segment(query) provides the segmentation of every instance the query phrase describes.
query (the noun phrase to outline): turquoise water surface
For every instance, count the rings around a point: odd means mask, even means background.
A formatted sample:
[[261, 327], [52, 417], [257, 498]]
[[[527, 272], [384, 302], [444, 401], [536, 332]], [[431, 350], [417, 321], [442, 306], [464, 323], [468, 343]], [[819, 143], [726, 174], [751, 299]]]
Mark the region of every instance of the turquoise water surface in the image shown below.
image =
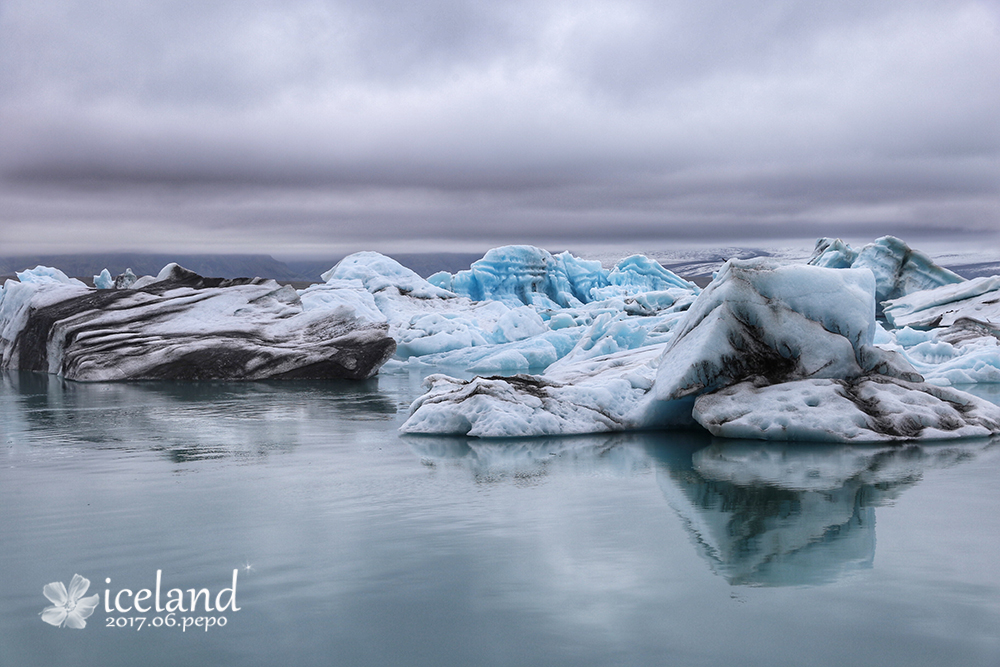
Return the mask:
[[[363, 383], [74, 384], [41, 374], [0, 376], [0, 666], [233, 665], [962, 665], [1000, 665], [1000, 447], [989, 441], [887, 447], [829, 446], [722, 441], [700, 432], [662, 432], [505, 441], [399, 436], [398, 429], [422, 379], [398, 372]], [[88, 578], [100, 601], [83, 630], [42, 623], [46, 583], [69, 582], [75, 573]], [[234, 612], [137, 612], [135, 593], [161, 582], [161, 593], [206, 589], [213, 600], [234, 581]]]

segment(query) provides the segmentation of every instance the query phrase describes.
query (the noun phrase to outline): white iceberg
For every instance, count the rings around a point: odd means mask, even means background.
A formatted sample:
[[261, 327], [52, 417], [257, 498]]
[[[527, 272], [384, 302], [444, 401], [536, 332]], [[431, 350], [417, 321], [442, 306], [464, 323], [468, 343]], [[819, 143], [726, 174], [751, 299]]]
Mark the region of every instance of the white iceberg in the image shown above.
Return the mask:
[[652, 423], [682, 423], [690, 421], [689, 410], [673, 415], [650, 415], [647, 398], [655, 376], [655, 363], [664, 349], [661, 344], [563, 365], [545, 376], [481, 377], [463, 380], [440, 374], [429, 375], [425, 381], [426, 392], [411, 405], [409, 418], [400, 428], [403, 433], [426, 434], [450, 434], [497, 438], [593, 433], [642, 429]]
[[913, 370], [899, 366], [899, 360], [872, 345], [875, 331], [873, 276], [866, 270], [835, 271], [811, 266], [782, 266], [765, 259], [731, 260], [691, 306], [658, 367], [656, 393], [657, 399], [667, 401], [711, 391], [755, 377], [765, 378], [771, 384], [807, 378], [849, 378], [872, 372], [906, 373]]

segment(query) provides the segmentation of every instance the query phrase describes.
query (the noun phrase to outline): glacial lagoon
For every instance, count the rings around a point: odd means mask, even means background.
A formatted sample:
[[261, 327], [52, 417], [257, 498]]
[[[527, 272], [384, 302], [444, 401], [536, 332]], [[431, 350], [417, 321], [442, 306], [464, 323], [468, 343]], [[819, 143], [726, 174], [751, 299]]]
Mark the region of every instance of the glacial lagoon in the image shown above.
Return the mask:
[[[826, 665], [1000, 665], [1000, 441], [981, 440], [882, 447], [727, 441], [696, 431], [629, 433], [499, 441], [398, 434], [423, 377], [398, 369], [364, 382], [164, 383], [79, 384], [36, 373], [5, 373], [0, 380], [0, 572], [0, 666], [228, 665]], [[223, 627], [152, 626], [157, 614], [114, 610], [115, 594], [126, 607], [161, 574], [163, 588], [219, 590], [230, 585], [237, 570], [236, 611], [198, 616], [227, 617]], [[87, 577], [101, 602], [82, 630], [53, 627], [41, 621], [46, 583], [69, 582], [75, 573]]]

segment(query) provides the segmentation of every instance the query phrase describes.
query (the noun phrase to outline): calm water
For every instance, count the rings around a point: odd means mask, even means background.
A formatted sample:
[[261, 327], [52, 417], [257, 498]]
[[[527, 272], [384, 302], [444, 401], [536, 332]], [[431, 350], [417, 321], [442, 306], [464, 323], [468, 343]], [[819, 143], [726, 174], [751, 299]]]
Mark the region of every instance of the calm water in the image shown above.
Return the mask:
[[[166, 384], [76, 385], [38, 374], [0, 376], [0, 665], [339, 665], [990, 665], [1000, 665], [1000, 447], [987, 441], [893, 448], [784, 445], [716, 441], [700, 433], [653, 433], [502, 442], [398, 436], [397, 431], [421, 378], [390, 374], [364, 384]], [[200, 615], [226, 618], [226, 626], [209, 629], [106, 627], [148, 614], [104, 612], [104, 591], [152, 589], [159, 569], [164, 588], [207, 589], [213, 597], [230, 584], [237, 568], [236, 611]], [[41, 623], [45, 584], [69, 581], [75, 572], [88, 577], [103, 600], [82, 631]]]

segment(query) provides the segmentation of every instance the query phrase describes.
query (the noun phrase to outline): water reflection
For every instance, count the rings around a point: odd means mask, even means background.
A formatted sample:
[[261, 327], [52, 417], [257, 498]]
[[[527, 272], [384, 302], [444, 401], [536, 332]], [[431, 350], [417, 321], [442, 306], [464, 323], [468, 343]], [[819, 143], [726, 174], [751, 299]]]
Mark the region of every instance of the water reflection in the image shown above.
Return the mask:
[[403, 438], [426, 466], [449, 464], [467, 469], [478, 483], [517, 483], [526, 479], [541, 479], [556, 470], [611, 472], [626, 475], [652, 470], [669, 506], [680, 516], [699, 554], [731, 584], [762, 586], [815, 585], [836, 581], [848, 573], [873, 567], [876, 545], [876, 508], [898, 497], [904, 490], [918, 483], [926, 471], [971, 460], [994, 441], [982, 440], [959, 443], [891, 446], [833, 446], [802, 443], [769, 443], [715, 439], [701, 431], [691, 432], [608, 434], [554, 438], [498, 440], [412, 436]]
[[646, 451], [646, 439], [659, 437], [652, 434], [620, 433], [540, 438], [521, 438], [497, 440], [457, 437], [405, 435], [401, 437], [425, 465], [432, 466], [450, 463], [467, 469], [478, 483], [487, 483], [545, 477], [556, 464], [561, 469], [569, 466], [577, 473], [596, 470], [609, 471], [619, 474], [629, 474], [642, 470], [649, 470], [652, 463]]
[[74, 445], [131, 452], [158, 452], [175, 463], [232, 457], [245, 461], [260, 460], [277, 451], [288, 450], [308, 436], [330, 433], [349, 434], [375, 422], [389, 422], [396, 418], [399, 405], [379, 390], [378, 379], [361, 382], [338, 381], [322, 382], [256, 382], [252, 383], [194, 382], [76, 383], [42, 373], [9, 372], [0, 374], [0, 417], [7, 445], [25, 444], [35, 446], [51, 445], [50, 453]]
[[670, 506], [681, 516], [697, 548], [713, 569], [734, 585], [780, 586], [831, 583], [851, 571], [873, 567], [876, 543], [875, 510], [918, 482], [926, 470], [953, 465], [970, 459], [992, 444], [987, 440], [958, 443], [884, 447], [811, 445], [802, 443], [768, 443], [719, 440], [686, 456], [657, 447], [657, 480]]

